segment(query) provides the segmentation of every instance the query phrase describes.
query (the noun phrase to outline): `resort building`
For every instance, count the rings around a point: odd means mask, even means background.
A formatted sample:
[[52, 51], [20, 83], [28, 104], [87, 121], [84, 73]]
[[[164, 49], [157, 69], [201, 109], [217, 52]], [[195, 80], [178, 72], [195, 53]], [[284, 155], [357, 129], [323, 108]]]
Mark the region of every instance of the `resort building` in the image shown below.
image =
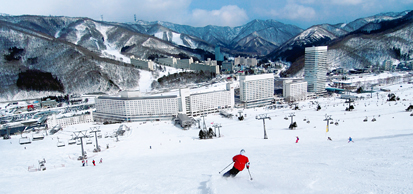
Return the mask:
[[130, 57], [131, 63], [131, 64], [138, 68], [146, 70], [153, 71], [154, 69], [154, 63], [153, 61], [144, 59], [136, 58], [133, 56]]
[[239, 79], [240, 83], [240, 100], [242, 104], [243, 104], [245, 108], [249, 108], [261, 106], [270, 105], [274, 98], [274, 76], [271, 72], [271, 74], [249, 75], [241, 75]]
[[237, 56], [239, 57], [234, 58], [234, 65], [239, 65], [253, 67], [257, 66], [257, 60], [256, 58], [252, 58], [246, 57], [248, 58]]
[[325, 91], [325, 87], [327, 76], [326, 77], [327, 71], [327, 46], [320, 46], [318, 47], [306, 47], [305, 50], [305, 68], [304, 66], [305, 74], [305, 80], [308, 84], [307, 89], [308, 92], [313, 92], [317, 94], [324, 93]]
[[140, 96], [139, 91], [121, 91], [120, 96], [101, 96], [96, 99], [96, 112], [93, 114], [95, 121], [137, 121], [160, 120], [169, 120], [175, 117], [180, 113], [183, 113], [189, 116], [195, 116], [217, 112], [222, 109], [230, 108], [234, 108], [234, 88], [228, 83], [225, 90], [200, 93], [191, 93], [189, 89], [180, 89], [180, 96], [174, 95], [150, 96]]
[[176, 95], [164, 96], [149, 96], [141, 97], [138, 91], [122, 91], [120, 97], [108, 96], [101, 96], [96, 99], [96, 111], [94, 114], [95, 121], [104, 121], [108, 120], [113, 121], [136, 121], [157, 120], [170, 119], [178, 114], [178, 99]]
[[234, 89], [229, 82], [226, 86], [226, 90], [209, 92], [199, 93], [195, 93], [191, 94], [189, 89], [180, 89], [181, 111], [190, 116], [196, 116], [213, 113], [219, 112], [219, 110], [229, 108], [233, 108], [235, 103], [234, 98]]
[[305, 100], [306, 100], [307, 96], [307, 82], [300, 81], [294, 82], [294, 81], [290, 79], [288, 80], [284, 80], [283, 83], [283, 96], [285, 100], [285, 101], [290, 102]]

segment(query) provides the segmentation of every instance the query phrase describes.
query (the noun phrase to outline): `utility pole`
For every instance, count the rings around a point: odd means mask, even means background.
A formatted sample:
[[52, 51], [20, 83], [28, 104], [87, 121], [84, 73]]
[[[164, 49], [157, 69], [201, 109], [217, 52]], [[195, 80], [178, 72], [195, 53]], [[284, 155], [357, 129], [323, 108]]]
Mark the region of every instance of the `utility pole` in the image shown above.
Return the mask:
[[216, 128], [218, 128], [219, 134], [219, 138], [220, 136], [220, 127], [222, 127], [221, 124], [217, 124], [219, 123], [213, 125], [213, 126], [215, 130], [215, 135], [216, 133]]
[[331, 115], [327, 115], [326, 113], [324, 121], [327, 121], [327, 125], [326, 132], [329, 132], [329, 124], [330, 120], [334, 120], [331, 118]]
[[101, 150], [98, 145], [97, 132], [98, 132], [102, 131], [98, 129], [101, 127], [99, 126], [95, 127], [92, 127], [92, 131], [89, 132], [92, 133], [94, 132], [95, 133], [96, 147], [96, 152], [100, 152]]
[[287, 117], [291, 117], [291, 124], [293, 124], [293, 118], [295, 115], [295, 113], [289, 113], [291, 114]]
[[7, 133], [5, 137], [3, 138], [6, 139], [10, 139], [10, 132], [9, 125], [8, 124], [4, 124], [3, 127], [6, 128], [6, 133]]
[[81, 151], [82, 156], [82, 160], [85, 159], [85, 154], [83, 146], [83, 138], [87, 137], [86, 136], [85, 132], [79, 131], [75, 132], [73, 132], [77, 138], [80, 138], [81, 142], [81, 149], [82, 153]]
[[206, 129], [205, 119], [205, 115], [200, 116], [203, 118], [203, 129], [206, 130], [207, 128]]
[[268, 114], [259, 114], [261, 115], [257, 115], [256, 118], [258, 120], [263, 120], [264, 134], [264, 139], [268, 139], [265, 126], [265, 119], [267, 119], [271, 120], [272, 119], [268, 116], [266, 115]]
[[200, 123], [201, 119], [199, 118], [197, 119], [198, 125], [199, 130], [201, 127], [200, 128]]

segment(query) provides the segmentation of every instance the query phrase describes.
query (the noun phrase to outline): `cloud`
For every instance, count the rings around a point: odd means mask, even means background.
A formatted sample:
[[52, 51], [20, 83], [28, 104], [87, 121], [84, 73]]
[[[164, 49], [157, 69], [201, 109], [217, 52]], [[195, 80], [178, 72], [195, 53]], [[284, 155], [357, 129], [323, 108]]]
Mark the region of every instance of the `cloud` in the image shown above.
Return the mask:
[[285, 7], [279, 10], [275, 10], [273, 9], [268, 12], [268, 14], [274, 17], [278, 18], [294, 20], [311, 20], [315, 18], [316, 16], [316, 12], [313, 8], [309, 7], [308, 7], [294, 3], [290, 3], [286, 5], [285, 6]]
[[238, 7], [239, 6], [233, 5], [227, 5], [218, 10], [213, 10], [207, 11], [209, 10], [195, 9], [193, 10], [189, 20], [188, 22], [195, 26], [217, 25], [224, 26], [236, 26], [244, 24], [248, 19], [249, 19], [245, 10]]
[[332, 0], [331, 2], [332, 4], [345, 5], [358, 5], [364, 2], [362, 1], [364, 0]]

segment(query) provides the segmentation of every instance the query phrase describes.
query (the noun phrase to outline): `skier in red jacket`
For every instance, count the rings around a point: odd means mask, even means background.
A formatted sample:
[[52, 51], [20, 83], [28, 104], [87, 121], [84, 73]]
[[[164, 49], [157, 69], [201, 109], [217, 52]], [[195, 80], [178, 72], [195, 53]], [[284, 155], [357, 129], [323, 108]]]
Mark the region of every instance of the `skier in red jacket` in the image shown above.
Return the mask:
[[233, 168], [224, 174], [222, 175], [225, 177], [230, 177], [228, 176], [234, 177], [241, 171], [243, 170], [245, 166], [246, 166], [248, 170], [250, 165], [248, 157], [244, 156], [245, 151], [243, 148], [240, 152], [240, 154], [233, 157], [233, 160], [234, 164]]

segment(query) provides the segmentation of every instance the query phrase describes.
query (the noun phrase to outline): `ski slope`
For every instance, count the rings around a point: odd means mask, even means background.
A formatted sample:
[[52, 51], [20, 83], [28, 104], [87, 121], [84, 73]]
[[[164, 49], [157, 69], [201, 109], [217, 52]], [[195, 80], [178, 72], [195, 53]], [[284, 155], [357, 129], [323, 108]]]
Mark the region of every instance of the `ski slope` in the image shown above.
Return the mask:
[[[219, 123], [223, 126], [220, 130], [221, 137], [207, 140], [198, 140], [198, 127], [194, 126], [188, 130], [183, 130], [169, 121], [138, 123], [124, 123], [132, 129], [121, 136], [117, 142], [114, 137], [97, 139], [103, 150], [97, 154], [92, 152], [94, 144], [84, 144], [89, 157], [88, 166], [82, 167], [81, 162], [75, 159], [82, 153], [79, 145], [66, 145], [75, 130], [88, 130], [99, 125], [89, 124], [80, 124], [67, 127], [54, 135], [46, 136], [44, 140], [25, 145], [19, 145], [20, 134], [9, 140], [0, 140], [0, 181], [2, 185], [0, 193], [157, 193], [331, 193], [413, 193], [413, 143], [412, 115], [404, 110], [413, 102], [413, 85], [403, 84], [386, 87], [402, 99], [397, 102], [387, 102], [387, 93], [381, 92], [371, 98], [356, 101], [354, 112], [345, 112], [344, 100], [336, 98], [317, 99], [323, 109], [317, 111], [310, 101], [300, 102], [299, 106], [301, 110], [293, 110], [289, 108], [270, 110], [262, 108], [244, 110], [245, 120], [223, 118], [217, 114], [211, 114], [204, 118], [208, 128], [214, 123]], [[233, 178], [223, 178], [219, 172], [231, 162], [231, 158], [241, 150], [245, 149], [251, 163], [250, 171], [253, 181], [246, 169]], [[46, 171], [29, 172], [28, 167], [36, 164], [44, 158], [46, 162]], [[260, 114], [267, 114], [272, 120], [265, 120], [268, 139], [264, 139], [263, 121], [254, 118]], [[102, 135], [113, 132], [120, 124], [113, 125], [101, 125]], [[288, 130], [291, 121], [283, 118], [295, 112], [294, 120], [298, 125], [296, 130]], [[338, 125], [331, 124], [328, 132], [326, 132], [325, 114], [331, 116]], [[57, 138], [66, 143], [65, 147], [57, 147]], [[236, 115], [240, 109], [233, 109], [229, 111]], [[355, 142], [347, 143], [350, 135]], [[301, 139], [295, 144], [296, 136]], [[326, 137], [331, 137], [333, 141], [328, 141]], [[96, 166], [91, 165], [94, 158]], [[362, 122], [367, 116], [368, 122]], [[101, 157], [104, 163], [98, 163]], [[376, 122], [371, 121], [374, 116]]]

